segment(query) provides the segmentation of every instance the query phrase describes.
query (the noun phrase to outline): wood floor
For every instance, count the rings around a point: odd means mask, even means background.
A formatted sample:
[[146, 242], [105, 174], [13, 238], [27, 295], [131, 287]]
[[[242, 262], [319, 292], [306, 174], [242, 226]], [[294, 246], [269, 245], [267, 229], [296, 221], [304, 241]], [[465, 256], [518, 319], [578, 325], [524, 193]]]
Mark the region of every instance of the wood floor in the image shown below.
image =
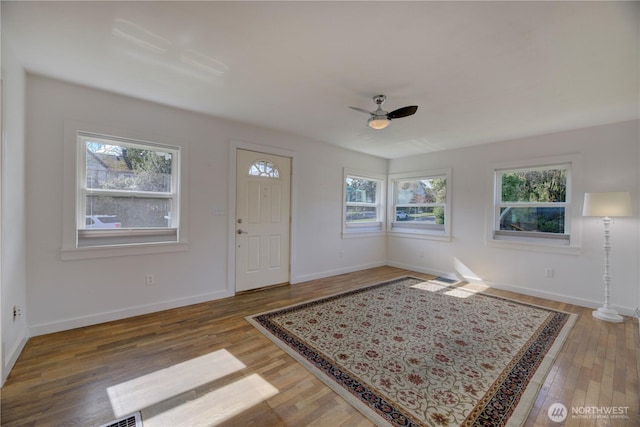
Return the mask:
[[[224, 410], [232, 416], [221, 425], [290, 426], [371, 426], [370, 422], [352, 407], [245, 321], [246, 316], [408, 274], [428, 278], [424, 275], [390, 267], [383, 267], [290, 286], [284, 286], [246, 293], [230, 298], [30, 339], [1, 392], [1, 426], [98, 426], [116, 419], [108, 389], [146, 375], [151, 377], [159, 371], [205, 355], [227, 353], [234, 363], [241, 362], [241, 368], [166, 400], [159, 411], [170, 411], [215, 393], [226, 401]], [[571, 407], [626, 407], [629, 419], [603, 420], [568, 418], [563, 425], [576, 426], [640, 426], [639, 395], [640, 343], [637, 319], [626, 318], [620, 325], [594, 320], [589, 309], [495, 290], [487, 292], [580, 315], [539, 394], [525, 426], [559, 426], [548, 419], [547, 412], [551, 404], [561, 401], [571, 412]], [[256, 389], [232, 387], [251, 377], [278, 390], [274, 395], [246, 409], [242, 403], [257, 395]], [[178, 425], [190, 426], [189, 417]]]

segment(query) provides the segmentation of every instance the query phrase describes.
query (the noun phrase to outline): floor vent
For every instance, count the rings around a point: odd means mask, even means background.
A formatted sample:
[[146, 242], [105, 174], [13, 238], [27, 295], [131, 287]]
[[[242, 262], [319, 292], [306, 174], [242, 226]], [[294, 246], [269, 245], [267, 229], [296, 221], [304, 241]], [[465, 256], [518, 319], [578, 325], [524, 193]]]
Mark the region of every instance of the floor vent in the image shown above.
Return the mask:
[[458, 282], [458, 280], [456, 279], [452, 279], [441, 277], [436, 277], [435, 279], [431, 279], [434, 281], [452, 284]]
[[143, 427], [142, 420], [139, 412], [133, 414], [119, 419], [108, 423], [99, 427]]

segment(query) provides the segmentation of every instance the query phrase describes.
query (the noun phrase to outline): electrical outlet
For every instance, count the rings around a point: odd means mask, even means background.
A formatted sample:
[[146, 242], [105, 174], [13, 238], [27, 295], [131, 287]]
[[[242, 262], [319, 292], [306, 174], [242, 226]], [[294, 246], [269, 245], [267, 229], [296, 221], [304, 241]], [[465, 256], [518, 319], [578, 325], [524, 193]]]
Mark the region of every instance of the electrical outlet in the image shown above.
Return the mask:
[[545, 277], [548, 278], [552, 278], [554, 276], [554, 272], [553, 268], [545, 268]]
[[19, 317], [22, 315], [20, 306], [16, 305], [14, 305], [13, 308], [13, 321], [14, 321]]
[[155, 279], [153, 275], [151, 274], [147, 274], [146, 277], [146, 284], [149, 285], [154, 285], [155, 283]]

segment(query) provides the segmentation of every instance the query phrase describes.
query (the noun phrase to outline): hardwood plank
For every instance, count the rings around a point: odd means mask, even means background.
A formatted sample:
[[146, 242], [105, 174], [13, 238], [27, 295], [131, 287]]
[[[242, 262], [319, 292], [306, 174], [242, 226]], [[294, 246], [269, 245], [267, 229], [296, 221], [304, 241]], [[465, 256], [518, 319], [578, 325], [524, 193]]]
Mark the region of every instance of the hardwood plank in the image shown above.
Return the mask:
[[[255, 374], [268, 385], [278, 390], [276, 394], [247, 407], [226, 420], [222, 425], [275, 426], [371, 426], [368, 420], [246, 321], [246, 316], [406, 275], [431, 278], [430, 276], [391, 267], [382, 267], [289, 286], [281, 286], [243, 293], [230, 298], [33, 338], [29, 340], [2, 390], [1, 405], [2, 426], [52, 426], [69, 425], [98, 426], [116, 418], [108, 392], [109, 387], [146, 375], [151, 375], [167, 368], [219, 350], [225, 350], [244, 365], [243, 369], [157, 404], [153, 409], [158, 413], [198, 399], [205, 399], [221, 387], [237, 384], [248, 376]], [[590, 309], [489, 288], [488, 293], [529, 303], [580, 314], [578, 319], [539, 393], [525, 426], [554, 426], [547, 415], [549, 406], [559, 401], [569, 408], [590, 405], [629, 406], [629, 419], [611, 423], [567, 418], [565, 426], [596, 425], [636, 426], [640, 424], [639, 403], [640, 338], [637, 319], [626, 318], [621, 324], [610, 324], [592, 318]], [[251, 390], [236, 390], [231, 399], [241, 405], [250, 395]]]

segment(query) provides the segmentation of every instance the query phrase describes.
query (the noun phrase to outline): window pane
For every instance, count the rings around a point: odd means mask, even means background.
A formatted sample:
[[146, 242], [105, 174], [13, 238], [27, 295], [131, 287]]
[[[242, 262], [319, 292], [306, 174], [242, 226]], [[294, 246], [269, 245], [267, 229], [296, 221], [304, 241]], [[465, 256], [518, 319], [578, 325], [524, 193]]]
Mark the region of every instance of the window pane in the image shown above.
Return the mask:
[[87, 188], [161, 192], [171, 192], [171, 180], [173, 156], [171, 152], [160, 149], [144, 149], [121, 145], [111, 145], [88, 138], [85, 142], [86, 150], [86, 166]]
[[346, 223], [362, 223], [377, 222], [377, 209], [374, 207], [352, 206], [346, 206]]
[[504, 202], [566, 202], [567, 169], [562, 168], [556, 169], [525, 170], [521, 171], [510, 171], [502, 173], [502, 188], [501, 200]]
[[86, 196], [86, 229], [105, 228], [167, 228], [172, 227], [171, 220], [171, 200], [163, 198], [141, 198], [94, 196]]
[[361, 203], [376, 203], [377, 185], [378, 185], [378, 181], [357, 178], [347, 177], [346, 180], [347, 187], [346, 188], [346, 202]]
[[429, 178], [427, 179], [401, 181], [397, 181], [397, 187], [396, 204], [415, 204], [442, 203], [446, 202], [446, 178]]
[[265, 160], [259, 160], [250, 166], [248, 174], [254, 176], [258, 176], [274, 178], [279, 178], [279, 171], [272, 162]]
[[436, 206], [417, 206], [413, 207], [403, 207], [397, 208], [395, 217], [396, 221], [409, 222], [413, 222], [421, 224], [436, 224], [440, 225], [445, 223], [445, 211], [444, 207]]
[[535, 232], [556, 233], [563, 234], [565, 221], [565, 208], [547, 207], [508, 207], [500, 209], [500, 230], [505, 231], [522, 231]]

